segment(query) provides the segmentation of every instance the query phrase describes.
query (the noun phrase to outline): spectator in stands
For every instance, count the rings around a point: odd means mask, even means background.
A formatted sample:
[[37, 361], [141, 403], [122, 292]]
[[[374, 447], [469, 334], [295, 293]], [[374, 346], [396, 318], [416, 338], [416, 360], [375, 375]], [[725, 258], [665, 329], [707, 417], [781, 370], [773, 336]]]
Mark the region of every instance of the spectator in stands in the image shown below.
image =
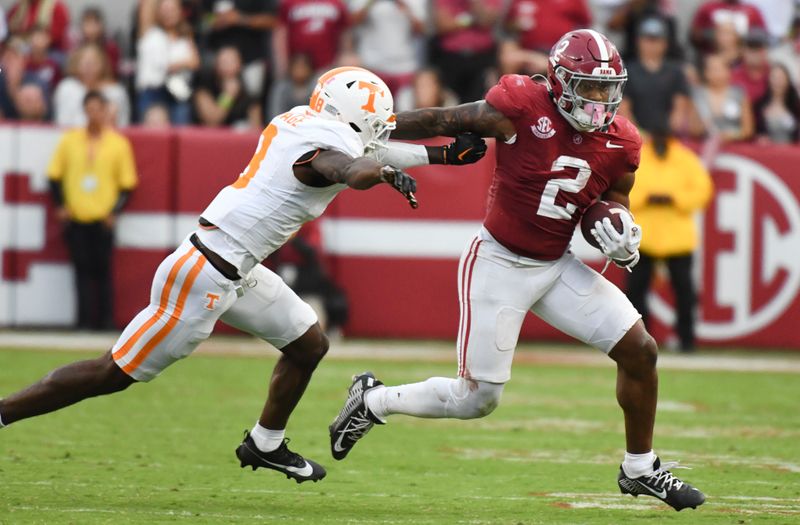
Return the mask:
[[757, 7], [743, 3], [739, 0], [714, 0], [705, 2], [699, 6], [691, 23], [690, 40], [697, 49], [704, 53], [714, 52], [715, 34], [717, 28], [721, 25], [731, 26], [739, 36], [743, 37], [754, 29], [766, 30], [766, 26], [761, 13]]
[[[204, 0], [204, 4], [209, 8], [210, 27], [207, 36], [207, 45], [213, 56], [223, 48], [232, 47], [237, 49], [243, 63], [242, 75], [247, 93], [258, 100], [265, 94], [265, 77], [270, 73], [267, 59], [271, 54], [271, 33], [277, 24], [276, 10], [279, 0]], [[213, 60], [204, 60], [204, 63], [209, 63]], [[332, 44], [323, 42], [323, 46]]]
[[182, 16], [180, 0], [145, 0], [140, 3], [139, 38], [137, 44], [137, 65], [135, 82], [137, 93], [137, 114], [142, 117], [151, 106], [158, 104], [168, 107], [171, 122], [176, 125], [185, 125], [191, 122], [191, 114], [192, 74], [200, 67], [200, 58], [188, 25]]
[[564, 33], [577, 29], [591, 26], [591, 15], [585, 0], [564, 0], [557, 2], [546, 0], [511, 0], [506, 13], [504, 24], [508, 37], [503, 39], [500, 46], [499, 59], [502, 73], [524, 73], [529, 74], [544, 73], [547, 68], [547, 59], [550, 49]]
[[787, 143], [794, 143], [800, 141], [800, 97], [785, 65], [775, 63], [770, 69], [768, 87], [765, 93], [756, 103], [754, 109], [756, 124], [756, 132], [760, 142]]
[[50, 47], [50, 34], [48, 30], [42, 26], [38, 26], [32, 30], [28, 39], [29, 50], [26, 59], [25, 69], [27, 78], [34, 78], [47, 90], [48, 98], [54, 91], [56, 86], [61, 79], [61, 65], [50, 56], [48, 51]]
[[36, 26], [42, 26], [50, 32], [51, 50], [62, 59], [68, 48], [69, 10], [61, 0], [18, 0], [10, 9], [8, 13], [8, 27], [12, 35], [24, 37], [30, 33]]
[[703, 58], [702, 79], [703, 83], [693, 89], [692, 96], [695, 110], [690, 119], [690, 131], [697, 136], [704, 136], [724, 142], [746, 140], [750, 139], [753, 134], [754, 128], [752, 109], [743, 89], [730, 84], [730, 68], [721, 55], [709, 54]]
[[47, 94], [40, 84], [35, 82], [23, 83], [18, 92], [16, 98], [16, 112], [20, 121], [31, 122], [46, 122], [49, 111]]
[[16, 97], [21, 86], [25, 78], [25, 64], [24, 43], [19, 37], [10, 37], [3, 47], [0, 50], [0, 119], [17, 119], [16, 101]]
[[76, 46], [87, 44], [94, 44], [103, 49], [115, 78], [119, 77], [120, 73], [120, 61], [121, 55], [119, 47], [115, 41], [107, 36], [103, 12], [99, 8], [93, 7], [88, 7], [82, 13], [79, 28], [79, 35], [77, 39]]
[[427, 25], [427, 0], [350, 0], [349, 5], [356, 43], [356, 50], [362, 66], [376, 73], [387, 85], [394, 95], [413, 82], [414, 72], [420, 68], [418, 45]]
[[766, 32], [754, 30], [749, 33], [745, 39], [745, 45], [742, 62], [732, 70], [732, 84], [744, 89], [751, 104], [753, 104], [766, 93], [770, 68], [767, 45], [769, 37]]
[[625, 42], [621, 48], [624, 60], [631, 60], [638, 56], [637, 47], [639, 40], [638, 31], [645, 19], [656, 17], [661, 18], [667, 26], [667, 48], [666, 57], [675, 60], [680, 60], [683, 56], [683, 51], [680, 46], [677, 37], [677, 25], [675, 9], [673, 3], [660, 0], [630, 0], [624, 2], [618, 7], [608, 21], [607, 25], [610, 30], [623, 32]]
[[457, 97], [454, 93], [444, 86], [440, 75], [438, 71], [432, 68], [427, 68], [418, 72], [415, 76], [412, 86], [407, 87], [400, 91], [395, 99], [395, 111], [405, 111], [427, 107], [445, 107], [457, 105], [459, 101]]
[[742, 58], [743, 48], [743, 40], [733, 24], [729, 22], [723, 22], [716, 25], [714, 32], [714, 37], [713, 52], [724, 59], [725, 62], [732, 68], [740, 64]]
[[643, 19], [638, 31], [637, 59], [627, 62], [628, 79], [621, 111], [625, 115], [632, 118], [643, 131], [650, 132], [655, 129], [671, 129], [676, 133], [684, 128], [688, 120], [690, 102], [688, 85], [681, 63], [668, 59], [666, 55], [668, 48], [668, 23], [658, 15]]
[[213, 71], [206, 72], [197, 83], [194, 98], [195, 110], [200, 123], [209, 126], [233, 126], [239, 128], [261, 128], [261, 108], [257, 101], [250, 96], [245, 89], [242, 74], [242, 63], [237, 49], [233, 47], [227, 47], [220, 50], [217, 55]]
[[119, 84], [114, 82], [106, 56], [102, 49], [93, 44], [86, 44], [77, 48], [71, 55], [68, 61], [67, 72], [69, 76], [61, 81], [55, 91], [53, 103], [56, 124], [63, 126], [83, 126], [86, 122], [86, 114], [82, 105], [83, 97], [90, 91], [99, 90], [109, 102], [109, 110], [107, 114], [118, 127], [126, 127], [130, 121], [130, 103], [125, 89]]
[[433, 0], [434, 21], [437, 35], [438, 47], [434, 63], [441, 72], [446, 85], [456, 93], [462, 102], [469, 102], [481, 99], [485, 93], [489, 82], [487, 76], [496, 63], [496, 44], [493, 28], [500, 16], [503, 0]]
[[279, 73], [283, 77], [288, 69], [288, 57], [304, 53], [310, 57], [315, 70], [327, 69], [335, 63], [342, 63], [341, 55], [352, 53], [351, 33], [348, 31], [349, 15], [343, 0], [281, 0], [279, 14], [280, 25], [276, 33], [276, 51]]
[[300, 54], [292, 57], [290, 61], [288, 77], [277, 81], [273, 84], [270, 95], [268, 116], [270, 119], [277, 115], [285, 112], [296, 106], [308, 104], [312, 92], [316, 83], [316, 79], [310, 58], [306, 55]]
[[78, 327], [82, 329], [113, 329], [113, 310], [111, 282], [111, 258], [113, 243], [113, 230], [117, 216], [125, 205], [131, 192], [138, 183], [132, 150], [128, 140], [108, 126], [110, 105], [103, 92], [91, 89], [82, 99], [87, 126], [66, 132], [62, 137], [47, 170], [53, 198], [58, 208], [57, 215], [65, 226], [65, 240], [75, 272], [78, 303]]
[[647, 325], [649, 321], [647, 298], [655, 264], [663, 261], [669, 272], [671, 285], [676, 299], [677, 321], [675, 327], [682, 351], [689, 352], [695, 349], [695, 314], [696, 294], [692, 276], [693, 254], [698, 244], [698, 235], [695, 223], [695, 214], [707, 206], [713, 192], [711, 179], [697, 155], [670, 135], [668, 129], [655, 130], [642, 147], [640, 164], [636, 174], [636, 182], [630, 194], [630, 209], [647, 235], [643, 237], [640, 249], [641, 258], [627, 278], [627, 294]]

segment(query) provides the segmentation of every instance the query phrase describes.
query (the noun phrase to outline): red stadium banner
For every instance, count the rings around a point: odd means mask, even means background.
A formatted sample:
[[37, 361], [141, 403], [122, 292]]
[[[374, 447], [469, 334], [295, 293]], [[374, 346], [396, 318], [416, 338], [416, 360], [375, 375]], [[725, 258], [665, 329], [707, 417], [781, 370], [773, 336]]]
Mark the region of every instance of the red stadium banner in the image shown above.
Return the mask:
[[[480, 226], [493, 167], [492, 152], [479, 164], [462, 167], [426, 167], [413, 170], [418, 179], [420, 208], [413, 211], [402, 197], [387, 187], [363, 192], [348, 190], [338, 197], [320, 221], [330, 272], [349, 295], [352, 316], [346, 334], [359, 337], [455, 338], [458, 320], [456, 276], [459, 254]], [[800, 333], [791, 326], [800, 315], [800, 179], [792, 168], [800, 162], [799, 148], [740, 145], [725, 148], [714, 160], [715, 198], [701, 220], [703, 239], [696, 266], [700, 295], [697, 331], [703, 345], [800, 348]], [[115, 321], [121, 326], [147, 303], [151, 276], [159, 262], [196, 224], [197, 216], [219, 189], [236, 178], [256, 147], [257, 135], [220, 130], [183, 129], [159, 132], [132, 128], [125, 131], [134, 148], [141, 183], [118, 224], [115, 260]], [[61, 132], [53, 128], [0, 126], [0, 326], [67, 326], [75, 319], [72, 275], [48, 198], [45, 170]], [[654, 332], [661, 340], [667, 338], [674, 315], [667, 287], [661, 282], [651, 296]], [[528, 340], [568, 340], [531, 315], [522, 334]], [[572, 249], [591, 264], [599, 267], [603, 258], [577, 234]], [[622, 273], [614, 268], [607, 274], [613, 282], [621, 283]]]

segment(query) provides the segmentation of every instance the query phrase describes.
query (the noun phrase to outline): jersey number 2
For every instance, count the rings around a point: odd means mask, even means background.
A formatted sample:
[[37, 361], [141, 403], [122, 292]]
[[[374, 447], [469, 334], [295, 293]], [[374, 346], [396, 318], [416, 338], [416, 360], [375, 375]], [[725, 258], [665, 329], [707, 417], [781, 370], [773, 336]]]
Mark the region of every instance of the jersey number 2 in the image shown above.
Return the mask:
[[586, 160], [565, 155], [561, 155], [551, 165], [551, 171], [562, 171], [568, 168], [574, 168], [578, 170], [576, 179], [560, 178], [548, 181], [542, 194], [537, 215], [555, 219], [570, 220], [577, 207], [573, 203], [568, 203], [564, 206], [556, 205], [555, 200], [558, 192], [563, 191], [571, 193], [578, 193], [586, 186], [591, 174], [591, 168]]

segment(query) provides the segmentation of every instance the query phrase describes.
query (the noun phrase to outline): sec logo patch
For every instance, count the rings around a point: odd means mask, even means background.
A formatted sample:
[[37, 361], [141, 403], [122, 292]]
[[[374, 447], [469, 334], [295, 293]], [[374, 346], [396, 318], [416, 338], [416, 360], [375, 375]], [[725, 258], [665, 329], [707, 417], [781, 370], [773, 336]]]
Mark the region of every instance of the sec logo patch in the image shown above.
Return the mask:
[[548, 139], [552, 137], [556, 132], [552, 127], [552, 123], [549, 117], [545, 116], [539, 118], [536, 125], [530, 127], [534, 135], [541, 139]]

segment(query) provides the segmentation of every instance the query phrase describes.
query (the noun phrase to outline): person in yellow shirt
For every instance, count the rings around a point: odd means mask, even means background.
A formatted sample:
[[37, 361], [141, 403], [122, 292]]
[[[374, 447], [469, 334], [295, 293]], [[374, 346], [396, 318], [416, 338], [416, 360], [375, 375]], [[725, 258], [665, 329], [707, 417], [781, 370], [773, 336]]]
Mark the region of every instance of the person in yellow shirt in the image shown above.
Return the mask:
[[706, 207], [712, 195], [713, 187], [709, 174], [696, 154], [663, 130], [657, 130], [643, 146], [641, 153], [641, 162], [636, 174], [636, 181], [630, 195], [630, 209], [646, 234], [642, 238], [640, 249], [641, 260], [628, 276], [627, 294], [647, 325], [649, 314], [646, 299], [650, 287], [654, 265], [660, 260], [666, 264], [676, 299], [677, 321], [675, 327], [682, 351], [693, 352], [695, 345], [695, 314], [696, 294], [692, 274], [693, 254], [698, 244], [698, 234], [695, 222], [695, 214]]
[[62, 137], [48, 168], [51, 193], [58, 208], [57, 216], [64, 224], [65, 240], [75, 272], [78, 303], [78, 327], [82, 329], [113, 329], [111, 281], [111, 257], [113, 245], [113, 230], [117, 216], [124, 206], [137, 183], [136, 170], [131, 146], [126, 138], [109, 127], [110, 118], [108, 101], [100, 91], [90, 91], [84, 98], [83, 104], [88, 120], [86, 127], [68, 131]]

